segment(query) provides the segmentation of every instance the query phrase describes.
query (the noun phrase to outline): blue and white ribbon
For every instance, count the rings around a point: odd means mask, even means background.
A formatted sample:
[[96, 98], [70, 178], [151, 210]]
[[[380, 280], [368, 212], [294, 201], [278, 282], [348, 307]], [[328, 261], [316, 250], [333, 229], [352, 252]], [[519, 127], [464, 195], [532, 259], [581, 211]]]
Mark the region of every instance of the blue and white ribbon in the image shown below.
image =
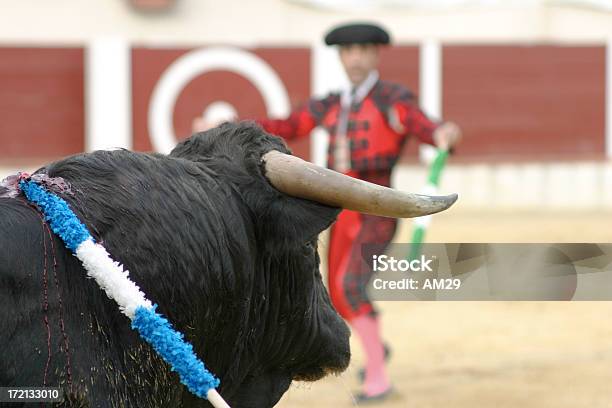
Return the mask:
[[217, 408], [230, 408], [215, 389], [221, 383], [205, 367], [204, 363], [196, 356], [191, 345], [185, 341], [182, 334], [173, 329], [169, 321], [155, 311], [156, 307], [129, 277], [129, 271], [125, 270], [122, 265], [114, 261], [103, 246], [96, 243], [86, 227], [71, 210], [67, 202], [58, 196], [47, 191], [32, 180], [21, 179], [18, 184], [28, 200], [39, 207], [54, 233], [59, 236], [82, 263], [89, 277], [93, 278], [111, 299], [115, 300], [121, 310], [132, 322], [132, 326], [179, 375], [181, 382], [194, 394], [202, 398], [206, 398]]

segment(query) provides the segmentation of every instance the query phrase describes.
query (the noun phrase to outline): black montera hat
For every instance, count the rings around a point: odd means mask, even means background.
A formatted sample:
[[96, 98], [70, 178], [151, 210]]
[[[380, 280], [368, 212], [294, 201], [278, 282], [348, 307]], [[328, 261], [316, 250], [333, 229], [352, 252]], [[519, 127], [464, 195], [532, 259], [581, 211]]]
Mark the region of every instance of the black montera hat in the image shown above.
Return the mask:
[[373, 24], [365, 23], [357, 23], [355, 24], [347, 24], [335, 27], [325, 36], [325, 43], [328, 45], [364, 44], [368, 43], [375, 44], [390, 44], [390, 35], [381, 27]]

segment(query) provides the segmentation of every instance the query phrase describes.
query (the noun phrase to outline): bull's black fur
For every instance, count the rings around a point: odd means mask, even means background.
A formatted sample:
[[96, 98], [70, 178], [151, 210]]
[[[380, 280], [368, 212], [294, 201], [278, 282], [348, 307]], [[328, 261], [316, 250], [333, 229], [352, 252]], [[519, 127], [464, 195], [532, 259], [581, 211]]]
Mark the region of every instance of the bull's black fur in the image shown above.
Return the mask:
[[[266, 180], [261, 156], [272, 149], [288, 152], [281, 139], [266, 134], [253, 123], [225, 124], [181, 142], [169, 156], [121, 151], [102, 151], [70, 157], [40, 169], [51, 177], [61, 177], [71, 184], [72, 194], [63, 195], [81, 219], [117, 260], [126, 265], [133, 280], [186, 337], [209, 368], [221, 378], [220, 392], [234, 407], [268, 407], [275, 404], [294, 379], [315, 380], [330, 372], [340, 372], [349, 364], [348, 329], [331, 306], [321, 280], [316, 244], [317, 234], [332, 223], [339, 209], [288, 196], [275, 190]], [[61, 385], [67, 392], [66, 406], [119, 406], [142, 407], [208, 406], [207, 402], [194, 398], [131, 328], [128, 320], [85, 273], [78, 261], [53, 236], [54, 253], [37, 211], [20, 198], [0, 198], [0, 386], [42, 386], [48, 352], [44, 315], [48, 315], [51, 349], [47, 385]], [[62, 314], [69, 346], [66, 354], [59, 320]], [[49, 305], [47, 313], [43, 312], [45, 285]], [[48, 267], [47, 285], [43, 284], [45, 257]], [[58, 261], [56, 286], [53, 270], [53, 258]]]

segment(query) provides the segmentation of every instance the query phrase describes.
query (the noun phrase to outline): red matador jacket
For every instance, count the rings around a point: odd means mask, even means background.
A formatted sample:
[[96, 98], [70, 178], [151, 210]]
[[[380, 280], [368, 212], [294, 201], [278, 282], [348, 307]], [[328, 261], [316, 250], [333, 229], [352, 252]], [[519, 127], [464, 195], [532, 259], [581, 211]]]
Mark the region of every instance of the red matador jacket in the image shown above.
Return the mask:
[[[368, 94], [360, 101], [353, 102], [350, 108], [346, 130], [346, 138], [350, 152], [350, 169], [345, 174], [389, 187], [391, 172], [408, 137], [413, 136], [425, 143], [433, 144], [433, 132], [437, 125], [427, 118], [417, 105], [413, 94], [403, 86], [385, 81], [378, 80], [372, 87]], [[308, 136], [314, 127], [321, 126], [327, 130], [330, 136], [328, 155], [328, 168], [336, 169], [334, 161], [334, 151], [338, 137], [336, 132], [341, 108], [341, 94], [333, 93], [323, 99], [313, 99], [300, 108], [292, 112], [288, 118], [279, 120], [265, 119], [257, 122], [268, 132], [290, 140]]]

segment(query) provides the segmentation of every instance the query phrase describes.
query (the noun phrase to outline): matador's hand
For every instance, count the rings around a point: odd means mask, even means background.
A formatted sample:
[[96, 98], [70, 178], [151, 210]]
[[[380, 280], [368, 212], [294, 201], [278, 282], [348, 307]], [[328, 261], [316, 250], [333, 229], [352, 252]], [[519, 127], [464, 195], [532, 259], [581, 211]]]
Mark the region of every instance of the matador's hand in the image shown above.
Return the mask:
[[462, 137], [462, 132], [459, 126], [456, 123], [448, 121], [443, 123], [436, 128], [434, 132], [433, 137], [435, 143], [438, 148], [444, 150], [448, 150], [454, 146], [459, 143]]

